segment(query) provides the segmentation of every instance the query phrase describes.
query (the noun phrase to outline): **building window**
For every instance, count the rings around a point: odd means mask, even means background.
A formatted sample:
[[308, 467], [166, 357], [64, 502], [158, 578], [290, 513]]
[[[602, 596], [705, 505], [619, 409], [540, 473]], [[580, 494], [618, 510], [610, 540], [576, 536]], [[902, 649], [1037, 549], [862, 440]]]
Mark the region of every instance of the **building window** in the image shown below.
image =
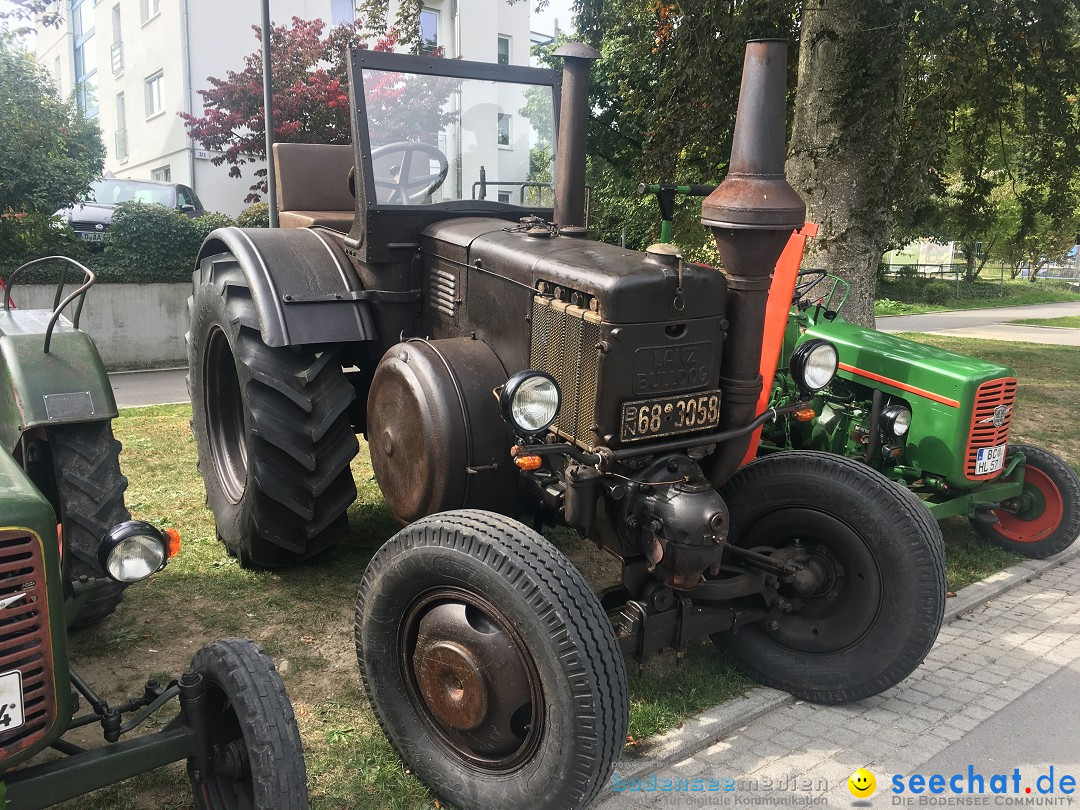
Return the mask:
[[354, 4], [354, 0], [331, 0], [331, 23], [335, 26], [340, 24], [353, 22], [356, 16]]
[[420, 49], [422, 53], [430, 53], [439, 47], [438, 37], [439, 17], [438, 12], [430, 9], [422, 9], [420, 13], [419, 24], [420, 22]]
[[163, 111], [163, 73], [160, 71], [146, 79], [145, 84], [145, 99], [146, 117], [149, 118]]
[[511, 192], [507, 191], [498, 191], [498, 202], [505, 204], [510, 204], [511, 200]]
[[128, 158], [128, 148], [126, 126], [126, 109], [125, 94], [122, 92], [117, 94], [116, 99], [116, 113], [115, 156], [117, 160], [124, 161]]
[[498, 64], [506, 65], [510, 65], [510, 37], [499, 36], [497, 42], [497, 60]]
[[94, 18], [94, 8], [92, 0], [75, 0], [72, 5], [72, 29], [74, 36], [74, 81], [77, 104], [81, 113], [88, 118], [96, 116], [98, 112], [96, 48]]
[[124, 65], [123, 56], [120, 5], [117, 4], [112, 7], [112, 41], [110, 50], [112, 71], [114, 75], [119, 75], [123, 70]]
[[498, 116], [498, 145], [508, 147], [511, 145], [512, 131], [512, 115], [499, 113]]
[[141, 21], [144, 23], [157, 16], [160, 12], [160, 0], [140, 0], [141, 4], [140, 10], [141, 12]]
[[161, 182], [171, 182], [171, 167], [167, 165], [165, 166], [156, 168], [151, 171], [151, 180]]

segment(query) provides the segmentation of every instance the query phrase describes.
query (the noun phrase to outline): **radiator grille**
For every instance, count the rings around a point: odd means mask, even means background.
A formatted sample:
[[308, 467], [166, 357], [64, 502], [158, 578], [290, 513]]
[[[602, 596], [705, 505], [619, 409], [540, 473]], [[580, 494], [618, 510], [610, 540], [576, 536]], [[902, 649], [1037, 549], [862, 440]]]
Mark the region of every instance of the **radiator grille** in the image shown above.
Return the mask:
[[24, 724], [10, 731], [0, 730], [0, 757], [6, 758], [34, 744], [48, 732], [55, 720], [55, 689], [44, 566], [40, 541], [24, 531], [0, 530], [0, 601], [22, 594], [22, 598], [0, 610], [0, 674], [20, 670], [22, 679]]
[[1006, 443], [1010, 427], [1017, 385], [1016, 378], [1003, 378], [983, 383], [976, 392], [970, 431], [965, 458], [965, 476], [970, 480], [981, 480], [998, 476], [999, 471], [977, 475], [976, 470], [977, 451], [981, 448], [992, 447]]
[[530, 366], [535, 369], [546, 371], [557, 381], [562, 393], [562, 406], [553, 430], [584, 447], [591, 448], [595, 443], [596, 406], [598, 367], [598, 346], [600, 339], [600, 319], [596, 313], [558, 300], [535, 296], [533, 300], [532, 335]]

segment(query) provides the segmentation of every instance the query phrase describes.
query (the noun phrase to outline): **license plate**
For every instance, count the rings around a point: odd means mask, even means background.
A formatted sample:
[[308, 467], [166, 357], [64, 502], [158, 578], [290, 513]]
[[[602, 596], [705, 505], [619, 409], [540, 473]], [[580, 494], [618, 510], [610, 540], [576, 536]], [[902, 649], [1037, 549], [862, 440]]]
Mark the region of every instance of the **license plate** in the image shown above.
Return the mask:
[[0, 734], [20, 727], [24, 724], [23, 701], [23, 693], [21, 681], [21, 674], [18, 670], [0, 675]]
[[99, 232], [84, 232], [79, 235], [84, 241], [95, 242], [103, 242], [104, 234]]
[[621, 439], [624, 443], [717, 427], [719, 418], [720, 391], [714, 390], [695, 394], [640, 400], [624, 403], [622, 407]]
[[1004, 465], [1006, 445], [1002, 444], [997, 446], [986, 448], [980, 448], [977, 450], [975, 474], [980, 475], [991, 473], [1002, 469]]

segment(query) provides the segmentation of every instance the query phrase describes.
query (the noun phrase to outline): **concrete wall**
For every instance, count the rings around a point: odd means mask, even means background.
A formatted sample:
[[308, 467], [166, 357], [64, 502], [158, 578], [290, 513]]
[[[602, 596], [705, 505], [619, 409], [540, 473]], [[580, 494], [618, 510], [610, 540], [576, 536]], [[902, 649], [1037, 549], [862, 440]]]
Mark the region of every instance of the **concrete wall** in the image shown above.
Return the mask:
[[[97, 284], [87, 294], [80, 325], [94, 340], [108, 370], [179, 367], [187, 365], [184, 335], [188, 327], [187, 300], [191, 292], [191, 283], [170, 284]], [[52, 285], [17, 285], [12, 294], [17, 307], [24, 309], [51, 309], [56, 288]], [[63, 313], [70, 319], [74, 313], [74, 303]]]

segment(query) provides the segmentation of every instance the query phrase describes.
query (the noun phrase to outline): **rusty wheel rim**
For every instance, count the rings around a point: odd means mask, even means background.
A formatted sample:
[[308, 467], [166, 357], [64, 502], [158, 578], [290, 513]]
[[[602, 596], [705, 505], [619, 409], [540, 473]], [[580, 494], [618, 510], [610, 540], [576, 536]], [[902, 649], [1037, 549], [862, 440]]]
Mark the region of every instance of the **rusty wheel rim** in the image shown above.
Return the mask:
[[226, 497], [234, 504], [239, 503], [245, 493], [248, 465], [244, 421], [244, 406], [234, 358], [227, 336], [220, 328], [215, 328], [208, 337], [205, 373], [203, 383], [205, 413], [208, 424], [207, 431], [214, 470]]
[[511, 620], [489, 600], [472, 592], [454, 587], [425, 592], [405, 614], [400, 650], [410, 699], [425, 724], [452, 754], [480, 769], [503, 772], [511, 770], [529, 759], [541, 739], [544, 702], [537, 666]]

